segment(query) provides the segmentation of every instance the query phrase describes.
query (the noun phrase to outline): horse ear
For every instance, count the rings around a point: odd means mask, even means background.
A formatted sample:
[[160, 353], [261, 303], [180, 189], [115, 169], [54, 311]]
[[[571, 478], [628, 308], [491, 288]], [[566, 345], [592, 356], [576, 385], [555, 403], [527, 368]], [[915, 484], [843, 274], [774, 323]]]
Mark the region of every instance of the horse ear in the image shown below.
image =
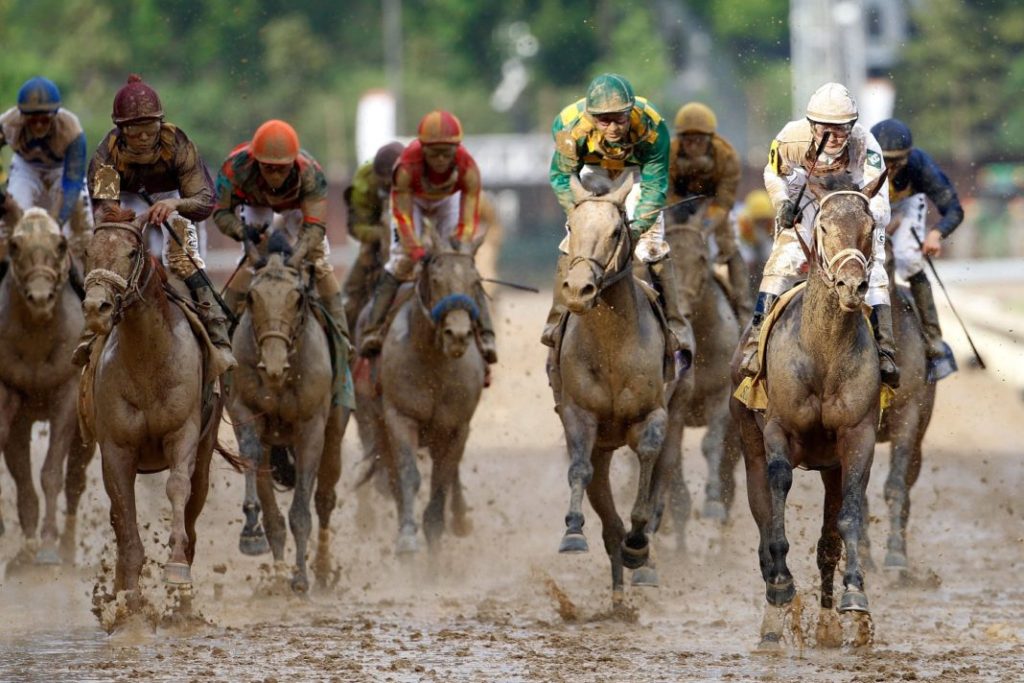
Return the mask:
[[862, 191], [869, 199], [873, 198], [880, 190], [887, 178], [888, 174], [888, 168], [882, 170], [882, 172], [876, 179], [864, 187]]
[[443, 248], [443, 241], [438, 234], [435, 226], [433, 220], [425, 217], [422, 222], [422, 236], [424, 249], [428, 254], [433, 252], [437, 249]]
[[633, 188], [634, 183], [632, 173], [627, 172], [622, 174], [617, 184], [608, 193], [609, 198], [617, 205], [622, 205]]
[[575, 173], [570, 176], [570, 187], [573, 197], [574, 203], [578, 203], [588, 198], [593, 196], [593, 193], [585, 189], [579, 178]]
[[23, 215], [23, 211], [15, 199], [9, 194], [4, 197], [3, 206], [5, 213], [5, 223], [10, 226], [16, 225], [21, 219]]

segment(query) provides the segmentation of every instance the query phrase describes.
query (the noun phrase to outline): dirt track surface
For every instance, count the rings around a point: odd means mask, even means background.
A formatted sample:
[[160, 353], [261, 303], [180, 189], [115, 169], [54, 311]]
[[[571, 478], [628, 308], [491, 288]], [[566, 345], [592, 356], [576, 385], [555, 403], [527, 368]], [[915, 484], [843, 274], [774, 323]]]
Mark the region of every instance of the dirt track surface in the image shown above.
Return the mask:
[[[1024, 533], [1023, 404], [996, 369], [983, 374], [966, 370], [941, 384], [920, 481], [912, 493], [909, 552], [913, 578], [900, 582], [880, 572], [867, 577], [876, 637], [870, 652], [815, 649], [812, 636], [817, 576], [813, 551], [821, 516], [821, 481], [815, 473], [797, 471], [787, 511], [791, 563], [804, 606], [807, 640], [803, 649], [792, 635], [780, 656], [754, 653], [764, 600], [756, 558], [756, 533], [746, 505], [742, 471], [732, 524], [722, 529], [695, 514], [688, 533], [688, 557], [677, 558], [671, 538], [657, 542], [662, 588], [626, 588], [632, 618], [610, 618], [610, 576], [596, 515], [587, 507], [589, 555], [559, 556], [556, 551], [568, 502], [564, 443], [543, 372], [544, 351], [536, 341], [547, 305], [546, 296], [504, 296], [497, 305], [501, 359], [474, 422], [462, 470], [475, 529], [467, 538], [446, 537], [440, 557], [402, 563], [392, 553], [396, 529], [392, 503], [372, 492], [373, 524], [356, 526], [356, 497], [351, 488], [359, 449], [353, 422], [346, 437], [339, 509], [334, 515], [332, 549], [339, 571], [334, 588], [305, 598], [259, 595], [269, 557], [247, 558], [238, 553], [242, 479], [217, 462], [213, 490], [200, 522], [194, 604], [206, 623], [152, 630], [138, 623], [107, 636], [89, 610], [93, 585], [100, 579], [100, 554], [113, 552], [97, 459], [83, 504], [77, 568], [9, 575], [0, 582], [0, 680], [661, 681], [665, 680], [1024, 681]], [[148, 557], [162, 563], [166, 557], [162, 476], [140, 477], [140, 516]], [[874, 558], [881, 562], [887, 524], [881, 490], [888, 464], [888, 446], [879, 446], [870, 488]], [[12, 482], [5, 470], [0, 477], [0, 506], [8, 531], [0, 540], [0, 563], [10, 560], [20, 548]], [[699, 511], [706, 471], [698, 448], [702, 430], [688, 430], [684, 440], [687, 481]], [[630, 454], [618, 454], [618, 505], [625, 516], [632, 501]], [[37, 435], [33, 457], [42, 459], [45, 440]]]

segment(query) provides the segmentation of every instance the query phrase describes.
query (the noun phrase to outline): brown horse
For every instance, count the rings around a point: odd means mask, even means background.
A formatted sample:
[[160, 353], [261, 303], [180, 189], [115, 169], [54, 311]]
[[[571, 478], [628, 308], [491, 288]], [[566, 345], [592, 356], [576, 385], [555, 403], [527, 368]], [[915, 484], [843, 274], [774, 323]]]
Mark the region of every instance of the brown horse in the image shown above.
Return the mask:
[[[910, 508], [910, 490], [919, 476], [922, 463], [922, 442], [930, 422], [936, 395], [936, 384], [927, 382], [927, 365], [922, 327], [908, 290], [895, 284], [891, 254], [887, 259], [889, 270], [890, 293], [898, 366], [901, 370], [900, 384], [890, 405], [883, 415], [877, 439], [878, 443], [889, 442], [891, 450], [890, 467], [884, 487], [884, 494], [889, 510], [890, 529], [887, 542], [887, 551], [883, 566], [886, 570], [903, 571], [908, 569], [906, 550], [906, 531]], [[871, 558], [866, 527], [863, 546], [866, 560]], [[864, 520], [869, 519], [865, 502]]]
[[[49, 422], [49, 443], [41, 474], [45, 510], [35, 562], [45, 564], [74, 561], [77, 507], [86, 482], [85, 471], [93, 455], [94, 443], [84, 438], [79, 429], [76, 405], [80, 372], [71, 362], [71, 353], [84, 324], [80, 302], [69, 281], [68, 245], [55, 220], [44, 209], [32, 208], [20, 218], [8, 214], [7, 219], [17, 223], [9, 242], [10, 271], [0, 287], [0, 446], [17, 486], [19, 522], [28, 544], [22, 554], [28, 559], [35, 544], [40, 508], [32, 478], [30, 444], [33, 421]], [[58, 547], [57, 500], [63, 483], [67, 509]]]
[[[699, 220], [669, 226], [665, 234], [680, 273], [680, 285], [692, 308], [691, 322], [696, 342], [694, 358], [694, 386], [685, 410], [686, 427], [707, 427], [701, 446], [708, 470], [703, 517], [722, 522], [727, 521], [734, 495], [734, 469], [741, 456], [738, 431], [730, 415], [729, 404], [731, 393], [730, 360], [739, 338], [740, 325], [727, 297], [712, 268], [706, 237]], [[671, 484], [670, 502], [679, 549], [684, 547], [684, 532], [690, 509], [690, 496], [682, 475], [681, 458]]]
[[[843, 580], [845, 588], [838, 612], [868, 612], [859, 547], [862, 527], [862, 503], [873, 457], [880, 407], [880, 377], [876, 344], [862, 309], [872, 251], [873, 220], [867, 204], [877, 185], [862, 193], [852, 189], [830, 192], [811, 187], [819, 200], [807, 286], [781, 313], [767, 342], [765, 372], [768, 407], [763, 414], [749, 410], [735, 398], [730, 406], [741, 431], [746, 469], [749, 504], [760, 533], [759, 558], [768, 604], [761, 630], [762, 646], [773, 647], [780, 643], [782, 627], [777, 608], [787, 606], [797, 593], [786, 559], [789, 547], [785, 527], [785, 505], [794, 467], [819, 470], [825, 489], [822, 535], [816, 547], [821, 586], [819, 627], [833, 622], [833, 576], [845, 544], [847, 559]], [[733, 357], [733, 382], [740, 385], [739, 352]]]
[[284, 562], [285, 524], [276, 502], [271, 476], [272, 452], [285, 460], [294, 453], [294, 465], [286, 461], [280, 465], [289, 469], [288, 483], [295, 486], [288, 520], [296, 545], [296, 559], [291, 584], [296, 593], [308, 591], [306, 550], [311, 530], [310, 500], [316, 483], [315, 502], [319, 520], [319, 540], [314, 568], [318, 586], [325, 587], [330, 569], [329, 526], [336, 499], [335, 487], [341, 475], [341, 441], [350, 411], [340, 406], [332, 406], [332, 370], [329, 343], [325, 331], [313, 313], [312, 295], [300, 272], [286, 265], [281, 251], [276, 253], [255, 273], [247, 297], [246, 307], [233, 336], [232, 344], [237, 360], [228, 408], [242, 455], [253, 465], [246, 472], [245, 524], [240, 541], [240, 549], [247, 554], [265, 553], [266, 541], [258, 524], [261, 507], [275, 564]]
[[452, 531], [458, 535], [467, 534], [470, 526], [458, 472], [473, 418], [484, 385], [485, 365], [474, 336], [474, 320], [477, 309], [472, 295], [480, 283], [472, 253], [453, 250], [442, 241], [428, 224], [424, 236], [429, 255], [421, 264], [410, 294], [400, 303], [386, 335], [380, 356], [357, 376], [359, 408], [378, 418], [372, 426], [373, 441], [385, 465], [398, 508], [399, 532], [395, 550], [400, 555], [419, 550], [414, 506], [421, 479], [415, 455], [421, 445], [429, 448], [432, 464], [429, 501], [423, 515], [424, 531], [430, 550], [436, 549], [445, 525], [444, 512], [447, 495], [452, 494]]
[[[549, 376], [565, 432], [571, 462], [569, 467], [570, 505], [559, 553], [587, 552], [582, 505], [584, 491], [601, 519], [603, 542], [611, 564], [613, 607], [623, 603], [623, 568], [640, 569], [649, 559], [648, 525], [655, 513], [655, 505], [679, 458], [683, 425], [684, 392], [676, 392], [677, 381], [664, 382], [665, 343], [661, 324], [647, 297], [632, 276], [632, 246], [623, 202], [632, 187], [632, 177], [625, 173], [621, 181], [602, 195], [591, 190], [602, 190], [595, 175], [587, 188], [574, 176], [571, 182], [575, 205], [569, 216], [569, 263], [565, 279], [560, 283], [570, 315], [549, 366]], [[637, 493], [631, 513], [631, 528], [628, 533], [615, 508], [609, 477], [610, 462], [615, 449], [627, 444], [637, 455], [640, 467]]]
[[96, 365], [91, 397], [95, 410], [93, 431], [100, 446], [103, 481], [110, 500], [110, 518], [118, 544], [114, 591], [130, 591], [135, 599], [145, 554], [137, 525], [134, 488], [136, 475], [170, 470], [165, 489], [171, 505], [170, 557], [163, 567], [163, 581], [172, 584], [191, 584], [191, 566], [196, 550], [196, 522], [208, 493], [209, 469], [223, 403], [216, 392], [204, 415], [203, 351], [184, 312], [168, 298], [166, 277], [158, 261], [148, 254], [139, 227], [123, 223], [102, 223], [96, 227], [88, 252], [89, 271], [86, 278], [86, 296], [82, 305], [89, 330], [107, 337], [105, 345], [93, 351], [91, 363]]

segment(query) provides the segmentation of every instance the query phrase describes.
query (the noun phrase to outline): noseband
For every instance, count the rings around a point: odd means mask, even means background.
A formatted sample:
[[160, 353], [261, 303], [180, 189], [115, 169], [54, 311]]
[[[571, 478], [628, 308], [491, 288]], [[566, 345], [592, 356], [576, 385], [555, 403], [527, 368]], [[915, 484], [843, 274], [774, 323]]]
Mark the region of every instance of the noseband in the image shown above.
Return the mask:
[[[117, 324], [123, 317], [125, 311], [143, 298], [142, 292], [148, 284], [153, 270], [144, 268], [147, 253], [141, 233], [135, 228], [127, 224], [111, 223], [102, 223], [94, 228], [94, 234], [104, 230], [120, 230], [130, 234], [138, 247], [127, 279], [112, 270], [100, 268], [90, 270], [85, 279], [86, 290], [93, 285], [99, 285], [114, 292], [114, 310], [112, 316], [113, 323]], [[140, 285], [139, 281], [144, 271], [146, 271], [146, 280]]]
[[[449, 258], [460, 258], [468, 260], [471, 268], [475, 271], [474, 255], [460, 252], [446, 252], [423, 259], [421, 268], [420, 277], [416, 290], [418, 304], [426, 317], [435, 328], [451, 310], [465, 310], [470, 316], [472, 321], [476, 322], [479, 316], [479, 310], [473, 297], [464, 293], [449, 294], [431, 306], [432, 296], [430, 284], [429, 271], [432, 264], [437, 261]], [[479, 283], [479, 275], [475, 281]]]
[[[814, 228], [815, 236], [815, 251], [819, 267], [818, 269], [827, 285], [832, 289], [836, 286], [839, 270], [851, 261], [857, 262], [866, 277], [869, 260], [874, 254], [866, 255], [858, 248], [845, 248], [830, 256], [826, 252], [823, 237], [824, 232], [821, 226], [822, 211], [826, 203], [834, 197], [842, 195], [852, 195], [861, 198], [868, 207], [870, 202], [868, 197], [859, 191], [849, 190], [843, 190], [830, 193], [822, 198], [816, 215]], [[872, 239], [872, 252], [874, 247]]]
[[257, 349], [261, 349], [265, 340], [274, 338], [282, 340], [288, 349], [288, 357], [291, 358], [298, 351], [298, 336], [305, 323], [308, 308], [307, 304], [309, 293], [308, 289], [303, 285], [296, 288], [300, 292], [299, 313], [294, 322], [286, 332], [281, 329], [285, 326], [281, 323], [283, 318], [264, 321], [268, 323], [279, 323], [272, 329], [258, 332], [254, 320], [251, 326]]
[[[599, 294], [609, 286], [620, 280], [632, 271], [630, 258], [626, 258], [621, 266], [614, 266], [615, 262], [620, 256], [624, 245], [628, 255], [632, 250], [632, 243], [627, 225], [627, 217], [624, 207], [618, 204], [614, 204], [619, 212], [619, 220], [615, 228], [614, 236], [615, 244], [606, 262], [602, 263], [598, 260], [590, 256], [574, 255], [570, 260], [567, 272], [572, 270], [578, 264], [584, 262], [590, 267], [595, 278], [595, 283]], [[576, 207], [585, 202], [596, 202], [613, 203], [610, 199], [600, 195], [585, 198], [577, 202]]]
[[[23, 295], [26, 295], [25, 286], [33, 277], [38, 275], [47, 279], [56, 290], [65, 279], [68, 273], [68, 269], [58, 270], [44, 263], [31, 266], [22, 274], [14, 264], [10, 269], [12, 278], [18, 286]], [[35, 246], [30, 249], [29, 253], [36, 251], [45, 251], [50, 255], [50, 251], [41, 246]], [[71, 257], [66, 255], [66, 262]]]

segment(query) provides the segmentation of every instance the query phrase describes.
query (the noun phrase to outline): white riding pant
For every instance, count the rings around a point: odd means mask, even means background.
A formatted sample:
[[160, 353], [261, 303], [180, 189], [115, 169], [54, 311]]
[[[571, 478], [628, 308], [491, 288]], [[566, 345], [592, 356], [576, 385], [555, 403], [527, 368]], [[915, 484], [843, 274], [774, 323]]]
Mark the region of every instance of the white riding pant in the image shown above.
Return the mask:
[[898, 276], [905, 280], [915, 275], [923, 270], [924, 262], [920, 244], [925, 239], [926, 231], [927, 205], [925, 193], [918, 193], [905, 198], [892, 205], [892, 219], [899, 222], [891, 236], [895, 269]]
[[[163, 226], [154, 226], [154, 230], [160, 237], [154, 240], [154, 233], [150, 231], [149, 242], [150, 249], [162, 242], [162, 250], [163, 262], [173, 274], [183, 280], [194, 274], [198, 268], [205, 269], [205, 264], [199, 251], [199, 240], [196, 224], [174, 212], [168, 222], [182, 242], [184, 249], [175, 240], [163, 236]], [[149, 209], [149, 205], [139, 194], [122, 191], [119, 200], [122, 207], [129, 208], [141, 215]], [[181, 198], [177, 190], [168, 192], [154, 193], [150, 196], [155, 201]]]
[[[431, 220], [438, 235], [442, 240], [450, 240], [457, 228], [460, 211], [461, 191], [446, 197], [434, 200], [413, 196], [412, 219], [414, 232], [417, 237], [422, 238], [424, 218]], [[397, 279], [404, 281], [412, 277], [413, 265], [401, 241], [396, 220], [392, 214], [390, 220], [391, 241], [388, 261], [383, 268]]]
[[[648, 230], [641, 235], [634, 249], [634, 255], [643, 262], [648, 264], [657, 262], [663, 259], [668, 255], [670, 248], [665, 239], [665, 231], [664, 212], [660, 212], [655, 221]], [[634, 184], [625, 201], [625, 209], [628, 218], [632, 219], [641, 194], [641, 185], [637, 180], [639, 172], [637, 168], [629, 168], [623, 171], [632, 175]], [[609, 170], [599, 166], [585, 165], [579, 173], [581, 180], [588, 175], [598, 175], [612, 180]], [[559, 249], [564, 255], [568, 253], [569, 238], [567, 234], [559, 245]], [[568, 224], [565, 229], [568, 233]]]
[[[241, 205], [241, 218], [247, 225], [269, 225], [272, 232], [282, 232], [287, 235], [290, 244], [295, 245], [303, 228], [303, 221], [304, 215], [301, 209], [291, 209], [276, 213], [273, 208]], [[320, 245], [311, 248], [305, 256], [305, 261], [313, 264], [317, 281], [334, 272], [329, 260], [330, 246], [325, 233]], [[244, 254], [244, 244], [242, 248]]]
[[[794, 228], [784, 230], [775, 238], [770, 255], [766, 263], [759, 290], [779, 296], [807, 277], [808, 265], [804, 253], [794, 231], [799, 230], [805, 244], [810, 248], [813, 243], [813, 226], [817, 211], [817, 204], [812, 202], [804, 210], [801, 224], [797, 223]], [[873, 252], [868, 262], [868, 291], [864, 301], [870, 306], [889, 305], [888, 278], [885, 268], [885, 243], [886, 235], [884, 226], [876, 224], [872, 236]]]
[[[59, 210], [63, 201], [62, 181], [63, 177], [63, 166], [48, 168], [31, 164], [15, 153], [12, 157], [7, 189], [8, 194], [16, 201], [22, 210], [39, 206], [55, 216]], [[91, 228], [93, 224], [92, 214], [87, 187], [83, 183], [78, 206], [74, 209], [85, 214], [81, 216], [84, 226]], [[69, 219], [62, 228], [66, 237], [72, 237]]]

